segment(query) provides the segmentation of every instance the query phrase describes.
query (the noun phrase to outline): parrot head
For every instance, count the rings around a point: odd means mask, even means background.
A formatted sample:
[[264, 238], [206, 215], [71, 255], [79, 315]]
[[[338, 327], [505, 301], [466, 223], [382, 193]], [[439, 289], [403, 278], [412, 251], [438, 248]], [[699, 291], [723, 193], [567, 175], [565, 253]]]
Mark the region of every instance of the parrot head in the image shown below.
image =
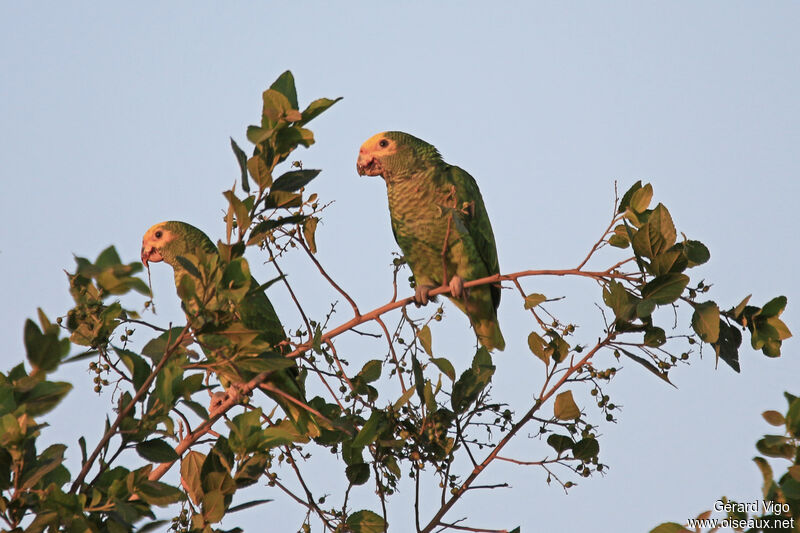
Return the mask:
[[175, 253], [169, 253], [169, 249], [176, 247], [176, 234], [167, 227], [168, 222], [162, 222], [152, 226], [144, 235], [142, 241], [141, 256], [141, 260], [145, 267], [149, 267], [149, 262], [160, 262], [165, 260], [165, 257], [174, 257]]
[[177, 258], [188, 254], [196, 254], [199, 248], [206, 253], [216, 253], [217, 249], [211, 240], [199, 229], [187, 223], [178, 221], [168, 221], [156, 224], [146, 231], [142, 241], [141, 259], [146, 268], [150, 262], [159, 262], [163, 261], [175, 268], [179, 266]]
[[386, 179], [401, 172], [412, 172], [426, 163], [441, 159], [437, 150], [430, 144], [407, 133], [396, 131], [389, 131], [374, 135], [361, 145], [357, 162], [357, 171], [359, 175], [375, 176], [379, 175]]

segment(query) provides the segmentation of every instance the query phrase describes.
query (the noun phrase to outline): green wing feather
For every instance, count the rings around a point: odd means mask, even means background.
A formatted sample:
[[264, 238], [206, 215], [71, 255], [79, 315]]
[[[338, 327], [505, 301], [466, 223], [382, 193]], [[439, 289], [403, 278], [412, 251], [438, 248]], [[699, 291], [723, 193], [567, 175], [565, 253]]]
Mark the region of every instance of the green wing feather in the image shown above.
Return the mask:
[[[277, 348], [286, 338], [281, 322], [271, 302], [255, 278], [251, 277], [249, 291], [240, 302], [237, 310], [242, 324], [248, 329], [261, 332], [260, 338], [274, 347], [276, 351], [281, 351]], [[175, 257], [187, 253], [192, 253], [200, 249], [209, 254], [218, 254], [217, 248], [208, 236], [197, 228], [186, 223], [175, 221], [166, 223], [166, 228], [182, 238], [182, 242], [174, 243], [171, 250], [167, 252], [165, 259], [176, 269], [176, 282], [180, 281], [177, 271], [181, 268]], [[265, 391], [284, 411], [298, 430], [302, 433], [314, 437], [319, 436], [319, 428], [307, 410], [278, 394], [269, 391]], [[275, 384], [277, 388], [303, 403], [307, 403], [300, 373], [297, 367], [274, 371], [269, 380]]]
[[[491, 225], [482, 197], [476, 182], [471, 175], [459, 167], [450, 165], [447, 171], [449, 179], [456, 189], [456, 196], [460, 201], [471, 202], [471, 214], [461, 216], [463, 221], [484, 265], [490, 275], [500, 273], [496, 244]], [[500, 305], [501, 289], [495, 285], [491, 285], [492, 298], [495, 309]]]

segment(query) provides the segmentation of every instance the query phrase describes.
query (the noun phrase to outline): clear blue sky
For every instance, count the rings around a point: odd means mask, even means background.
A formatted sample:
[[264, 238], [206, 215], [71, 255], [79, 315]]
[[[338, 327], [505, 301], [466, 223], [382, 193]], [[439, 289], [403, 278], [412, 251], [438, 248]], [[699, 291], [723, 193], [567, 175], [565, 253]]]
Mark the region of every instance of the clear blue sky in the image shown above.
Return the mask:
[[[396, 250], [390, 230], [383, 183], [355, 175], [357, 147], [373, 133], [389, 129], [405, 130], [436, 144], [447, 161], [465, 168], [478, 180], [495, 228], [502, 270], [575, 267], [608, 222], [616, 179], [623, 190], [638, 179], [650, 181], [683, 232], [708, 244], [713, 258], [698, 274], [715, 284], [710, 297], [729, 307], [752, 291], [754, 304], [784, 293], [790, 300], [784, 319], [797, 335], [800, 286], [796, 273], [800, 154], [800, 8], [796, 2], [520, 2], [489, 9], [486, 2], [308, 3], [302, 4], [179, 2], [110, 6], [97, 3], [3, 3], [0, 9], [0, 273], [5, 283], [0, 331], [5, 342], [4, 371], [22, 358], [22, 324], [40, 306], [53, 318], [71, 305], [62, 269], [73, 269], [72, 254], [90, 257], [114, 243], [125, 261], [137, 260], [142, 233], [154, 222], [180, 218], [222, 237], [223, 190], [239, 175], [227, 137], [246, 145], [245, 127], [258, 119], [261, 92], [286, 68], [294, 71], [302, 105], [320, 96], [345, 98], [312, 124], [318, 144], [300, 154], [307, 168], [324, 169], [312, 188], [332, 204], [317, 234], [321, 259], [366, 310], [387, 302], [391, 294], [390, 253]], [[759, 414], [769, 408], [784, 409], [783, 389], [799, 394], [797, 341], [791, 338], [777, 361], [744, 349], [740, 376], [725, 367], [714, 370], [713, 351], [672, 373], [677, 391], [630, 364], [610, 387], [614, 402], [624, 406], [617, 424], [602, 425], [601, 460], [612, 467], [607, 476], [583, 480], [566, 496], [539, 471], [494, 465], [484, 481], [509, 480], [514, 488], [470, 495], [448, 517], [470, 516], [472, 525], [540, 531], [645, 531], [665, 520], [683, 521], [712, 506], [720, 495], [748, 502], [760, 496], [761, 477], [752, 460], [756, 438], [770, 430]], [[524, 342], [531, 327], [519, 301], [508, 296], [499, 311], [508, 347], [498, 358], [497, 393], [521, 409], [541, 381], [541, 363], [531, 357]], [[63, 369], [78, 385], [45, 433], [74, 447], [79, 432], [96, 441], [110, 394], [94, 396], [85, 365]], [[591, 283], [536, 279], [526, 282], [527, 289], [570, 299], [557, 310], [583, 324], [586, 343], [596, 337], [598, 288]], [[303, 511], [282, 500], [223, 523], [257, 532], [266, 516], [278, 531], [297, 527]], [[450, 307], [446, 321], [434, 329], [434, 348], [464, 368], [464, 318]], [[153, 268], [154, 287], [161, 320], [181, 320], [168, 269]], [[306, 266], [289, 264], [296, 279], [309, 279], [300, 292], [321, 314], [334, 296]], [[392, 531], [411, 531], [405, 489], [391, 515]], [[287, 323], [297, 322], [288, 297], [277, 288], [269, 293]], [[542, 442], [524, 439], [513, 450], [521, 457], [541, 457]], [[318, 491], [336, 491], [337, 484], [323, 477], [313, 480]], [[376, 356], [353, 348], [348, 354], [354, 365]], [[281, 497], [262, 486], [256, 497]], [[73, 472], [79, 452], [70, 448]]]

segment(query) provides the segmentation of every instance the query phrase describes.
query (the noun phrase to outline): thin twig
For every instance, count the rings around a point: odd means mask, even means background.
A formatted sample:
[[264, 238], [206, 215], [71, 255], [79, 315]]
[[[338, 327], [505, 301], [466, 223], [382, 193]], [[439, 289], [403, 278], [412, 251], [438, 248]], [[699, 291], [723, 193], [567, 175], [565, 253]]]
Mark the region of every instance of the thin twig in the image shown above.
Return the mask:
[[181, 344], [186, 335], [189, 333], [189, 324], [183, 328], [174, 343], [170, 344], [168, 339], [167, 349], [159, 362], [154, 369], [150, 373], [127, 406], [120, 410], [115, 420], [103, 436], [75, 479], [70, 488], [69, 493], [75, 493], [80, 486], [100, 453], [105, 447], [109, 440], [113, 437], [122, 421], [135, 407], [137, 403], [146, 393], [152, 383], [166, 364], [172, 354]]
[[600, 341], [576, 364], [570, 367], [558, 381], [547, 391], [539, 397], [531, 408], [508, 432], [479, 465], [475, 467], [470, 474], [457, 490], [437, 512], [422, 531], [422, 533], [429, 533], [438, 525], [443, 517], [465, 493], [476, 479], [494, 459], [498, 456], [500, 452], [521, 429], [530, 421], [533, 416], [550, 397], [566, 382], [570, 375], [587, 363], [597, 352], [611, 342], [616, 334], [610, 331], [604, 339]]
[[[514, 280], [524, 277], [537, 276], [576, 276], [597, 279], [606, 277], [620, 279], [628, 279], [634, 277], [629, 274], [579, 270], [575, 269], [553, 270], [527, 270], [509, 274], [497, 274], [463, 283], [465, 288]], [[414, 296], [386, 304], [367, 313], [357, 316], [324, 334], [320, 340], [324, 343], [330, 343], [330, 340], [358, 325], [372, 320], [392, 310], [414, 303]], [[219, 411], [211, 418], [202, 424], [180, 442], [175, 451], [180, 455], [197, 440], [205, 434], [218, 417], [237, 404], [236, 398], [229, 398], [218, 407]], [[269, 377], [270, 372], [262, 372], [247, 382], [240, 385], [241, 392], [245, 394], [250, 392]], [[161, 464], [152, 470], [149, 476], [150, 480], [158, 480], [169, 470], [174, 462]], [[313, 346], [310, 341], [297, 346], [291, 353], [284, 355], [290, 358], [299, 357]], [[431, 290], [429, 295], [449, 294], [450, 290], [449, 286], [445, 285]], [[595, 349], [588, 354], [593, 355]], [[588, 360], [588, 356], [583, 360]]]
[[348, 293], [341, 288], [328, 274], [302, 239], [297, 239], [301, 246], [306, 252], [309, 257], [316, 266], [324, 278], [346, 299], [353, 309], [354, 313], [356, 317], [360, 316], [360, 312], [354, 300], [350, 297]]

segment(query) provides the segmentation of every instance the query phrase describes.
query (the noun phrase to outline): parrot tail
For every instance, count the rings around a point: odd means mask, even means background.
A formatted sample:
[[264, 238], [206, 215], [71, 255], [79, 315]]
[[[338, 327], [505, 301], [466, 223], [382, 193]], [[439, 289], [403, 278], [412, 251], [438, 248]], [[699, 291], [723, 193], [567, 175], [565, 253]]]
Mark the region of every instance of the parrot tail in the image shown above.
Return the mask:
[[492, 320], [488, 319], [483, 319], [473, 323], [473, 326], [481, 344], [490, 352], [494, 350], [503, 351], [505, 347], [505, 342], [498, 323], [496, 319]]

